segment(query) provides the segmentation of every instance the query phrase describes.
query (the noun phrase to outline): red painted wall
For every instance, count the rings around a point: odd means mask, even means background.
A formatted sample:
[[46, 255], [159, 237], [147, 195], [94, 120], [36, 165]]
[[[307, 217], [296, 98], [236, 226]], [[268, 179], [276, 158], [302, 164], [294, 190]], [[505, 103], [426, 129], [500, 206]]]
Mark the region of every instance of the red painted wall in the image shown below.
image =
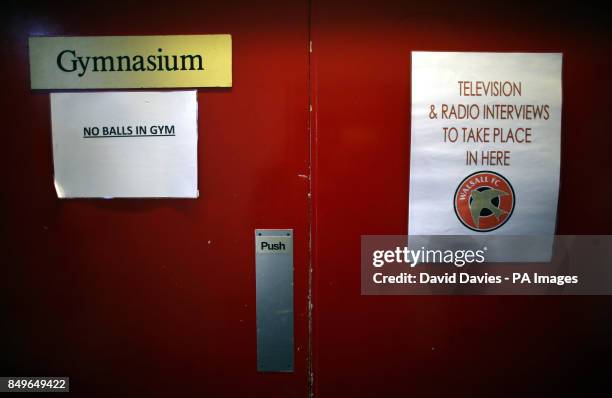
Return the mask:
[[[195, 392], [202, 396], [306, 396], [307, 329], [308, 181], [298, 175], [308, 174], [308, 9], [306, 1], [208, 2], [54, 2], [20, 2], [3, 6], [2, 35], [3, 118], [2, 141], [2, 275], [0, 288], [5, 306], [2, 312], [0, 374], [5, 376], [70, 375], [72, 392], [78, 396], [177, 396]], [[233, 39], [233, 89], [199, 89], [199, 200], [58, 200], [53, 188], [49, 98], [48, 92], [33, 92], [29, 89], [27, 35], [95, 35], [230, 33]], [[295, 228], [295, 374], [264, 374], [256, 372], [255, 275], [253, 234], [255, 228], [288, 228]]]
[[609, 11], [564, 3], [471, 2], [313, 1], [312, 13], [314, 116], [314, 183], [315, 235], [314, 248], [314, 353], [315, 397], [330, 397], [517, 396], [580, 391], [582, 396], [587, 382], [591, 387], [603, 384], [602, 374], [610, 365], [595, 365], [611, 354], [612, 308], [609, 297], [377, 297], [360, 295], [360, 234], [407, 234], [410, 133], [410, 52], [415, 50], [564, 52], [561, 192], [559, 201], [558, 234], [612, 234], [612, 215], [607, 198], [612, 196], [612, 169], [609, 162], [612, 142], [609, 125], [612, 62]]

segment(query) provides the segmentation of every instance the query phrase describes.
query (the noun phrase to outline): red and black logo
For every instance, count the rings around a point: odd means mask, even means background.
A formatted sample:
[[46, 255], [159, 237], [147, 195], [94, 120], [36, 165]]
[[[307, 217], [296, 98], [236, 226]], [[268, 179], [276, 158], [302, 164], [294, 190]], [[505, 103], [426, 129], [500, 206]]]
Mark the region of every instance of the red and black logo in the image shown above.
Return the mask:
[[495, 230], [505, 224], [511, 216], [515, 206], [515, 194], [512, 186], [506, 178], [499, 174], [491, 171], [481, 171], [468, 175], [459, 185], [454, 196], [454, 207], [456, 215], [462, 224], [473, 231], [486, 232]]

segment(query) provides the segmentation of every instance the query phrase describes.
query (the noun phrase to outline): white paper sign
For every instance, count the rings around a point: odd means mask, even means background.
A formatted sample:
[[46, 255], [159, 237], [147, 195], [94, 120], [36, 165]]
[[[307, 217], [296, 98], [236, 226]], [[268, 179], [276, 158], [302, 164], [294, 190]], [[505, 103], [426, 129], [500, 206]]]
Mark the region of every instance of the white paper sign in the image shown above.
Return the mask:
[[179, 197], [194, 198], [198, 197], [197, 180], [197, 99], [195, 90], [188, 91], [145, 92], [51, 93], [51, 106], [55, 184], [58, 198], [82, 198]]
[[561, 79], [562, 55], [555, 53], [500, 53], [412, 52], [412, 117], [409, 206], [409, 235], [553, 235], [555, 230], [560, 166], [560, 130], [562, 95]]

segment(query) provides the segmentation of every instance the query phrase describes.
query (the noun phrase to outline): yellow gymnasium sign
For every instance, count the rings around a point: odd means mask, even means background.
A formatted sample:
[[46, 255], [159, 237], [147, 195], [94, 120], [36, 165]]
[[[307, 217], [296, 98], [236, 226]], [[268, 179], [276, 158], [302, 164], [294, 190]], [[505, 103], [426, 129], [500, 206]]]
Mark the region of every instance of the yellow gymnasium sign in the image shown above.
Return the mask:
[[230, 35], [173, 35], [171, 36], [109, 36], [87, 37], [29, 37], [30, 75], [32, 89], [86, 89], [141, 88], [232, 87], [232, 44]]

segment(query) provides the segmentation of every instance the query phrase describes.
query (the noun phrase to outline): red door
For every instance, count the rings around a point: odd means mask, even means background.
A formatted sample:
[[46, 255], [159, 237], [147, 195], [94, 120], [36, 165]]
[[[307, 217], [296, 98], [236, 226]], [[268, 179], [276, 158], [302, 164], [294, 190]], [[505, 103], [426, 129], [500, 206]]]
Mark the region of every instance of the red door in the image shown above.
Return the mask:
[[605, 200], [589, 199], [589, 207], [578, 210], [577, 198], [611, 197], [612, 169], [608, 158], [612, 140], [608, 126], [611, 60], [609, 13], [586, 6], [551, 3], [466, 2], [330, 1], [314, 0], [312, 6], [314, 130], [314, 277], [313, 344], [314, 392], [316, 397], [424, 397], [529, 396], [539, 393], [567, 393], [576, 389], [583, 396], [585, 384], [593, 388], [604, 384], [607, 377], [597, 378], [610, 367], [594, 365], [610, 351], [610, 299], [606, 297], [454, 297], [360, 296], [360, 235], [407, 235], [411, 106], [410, 51], [563, 52], [563, 101], [561, 185], [557, 234], [612, 234], [612, 215]]
[[[135, 396], [179, 396], [186, 392], [215, 397], [231, 395], [305, 397], [307, 386], [307, 296], [309, 156], [308, 107], [308, 6], [306, 1], [208, 2], [173, 3], [88, 1], [80, 2], [19, 3], [11, 9], [4, 5], [2, 58], [12, 62], [2, 62], [5, 131], [1, 161], [4, 170], [2, 219], [3, 243], [2, 291], [10, 308], [2, 317], [3, 352], [0, 367], [1, 375], [70, 375], [72, 393], [83, 396], [113, 396], [123, 392]], [[198, 200], [58, 200], [54, 191], [51, 149], [49, 93], [29, 90], [27, 39], [31, 35], [147, 35], [231, 33], [233, 41], [233, 89], [199, 89], [199, 196]], [[258, 228], [294, 228], [294, 345], [295, 371], [291, 373], [257, 373], [254, 230]]]
[[[407, 234], [410, 135], [410, 51], [525, 51], [564, 52], [562, 163], [558, 221], [558, 234], [612, 234], [608, 200], [594, 200], [580, 212], [575, 211], [575, 196], [606, 198], [611, 195], [609, 156], [612, 141], [607, 126], [610, 60], [609, 15], [583, 6], [496, 3], [303, 0], [296, 2], [119, 2], [51, 2], [45, 5], [3, 6], [2, 74], [4, 85], [2, 156], [2, 291], [9, 308], [3, 313], [0, 375], [70, 375], [72, 392], [81, 396], [181, 396], [306, 397], [311, 386], [316, 397], [523, 396], [533, 392], [566, 393], [588, 381], [597, 386], [594, 363], [610, 354], [610, 300], [605, 297], [442, 297], [360, 296], [359, 239], [362, 234]], [[28, 35], [136, 35], [230, 33], [233, 41], [233, 89], [199, 89], [199, 196], [198, 200], [58, 200], [53, 188], [49, 93], [29, 90], [27, 39]], [[254, 230], [258, 228], [294, 228], [295, 369], [294, 373], [257, 373]], [[308, 285], [312, 283], [313, 315], [309, 320]]]

